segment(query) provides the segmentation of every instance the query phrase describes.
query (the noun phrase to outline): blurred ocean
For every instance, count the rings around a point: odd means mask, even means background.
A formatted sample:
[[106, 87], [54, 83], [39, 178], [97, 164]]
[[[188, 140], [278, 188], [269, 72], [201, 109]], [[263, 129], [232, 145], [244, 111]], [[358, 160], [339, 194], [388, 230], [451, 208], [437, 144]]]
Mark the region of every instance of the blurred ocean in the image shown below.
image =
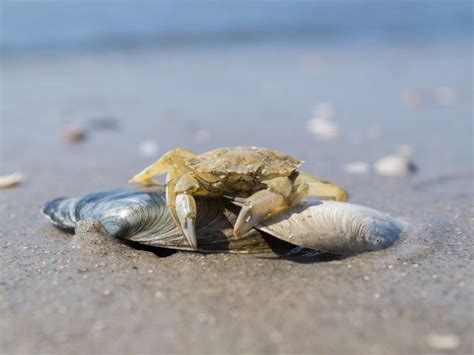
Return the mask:
[[205, 2], [99, 1], [57, 1], [19, 2], [2, 0], [0, 4], [1, 16], [0, 48], [3, 55], [12, 55], [51, 52], [57, 53], [142, 48], [153, 48], [277, 41], [315, 41], [333, 43], [344, 41], [411, 41], [468, 40], [472, 39], [472, 1], [437, 0], [433, 1], [339, 1], [293, 2], [287, 1], [269, 2], [263, 1], [253, 2], [245, 1]]

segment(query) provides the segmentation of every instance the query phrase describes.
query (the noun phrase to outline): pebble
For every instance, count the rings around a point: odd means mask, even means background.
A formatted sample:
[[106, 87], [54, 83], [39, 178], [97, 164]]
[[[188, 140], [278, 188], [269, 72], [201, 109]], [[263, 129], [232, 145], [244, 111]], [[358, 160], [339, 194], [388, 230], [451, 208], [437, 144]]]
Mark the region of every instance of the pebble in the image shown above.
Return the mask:
[[340, 134], [340, 130], [337, 124], [333, 121], [327, 118], [321, 117], [315, 117], [307, 121], [307, 130], [318, 138], [322, 140], [332, 140], [338, 138]]
[[86, 131], [83, 127], [79, 126], [76, 126], [69, 128], [66, 132], [64, 137], [67, 142], [73, 144], [79, 143], [85, 140], [86, 138]]
[[403, 155], [399, 154], [394, 154], [383, 157], [374, 163], [374, 169], [376, 173], [383, 176], [403, 177], [409, 175], [415, 171], [415, 166], [413, 162], [407, 157]]
[[366, 162], [360, 161], [354, 161], [356, 162], [349, 163], [344, 166], [344, 171], [349, 174], [360, 175], [367, 174], [369, 171], [369, 166]]
[[0, 188], [8, 188], [13, 187], [17, 185], [23, 180], [23, 176], [22, 174], [17, 172], [18, 173], [14, 173], [6, 175], [0, 176]]
[[340, 135], [340, 131], [339, 127], [333, 119], [335, 115], [335, 111], [334, 106], [331, 102], [322, 102], [315, 105], [313, 109], [313, 117], [306, 122], [306, 127], [309, 132], [314, 135], [318, 138], [322, 140], [331, 140], [336, 138]]
[[426, 340], [427, 344], [432, 348], [438, 350], [454, 350], [460, 346], [460, 341], [459, 337], [453, 334], [438, 334], [434, 333], [427, 335]]
[[158, 154], [160, 150], [158, 143], [156, 141], [149, 139], [145, 140], [143, 140], [139, 145], [138, 149], [140, 154], [141, 155], [145, 157], [156, 157]]

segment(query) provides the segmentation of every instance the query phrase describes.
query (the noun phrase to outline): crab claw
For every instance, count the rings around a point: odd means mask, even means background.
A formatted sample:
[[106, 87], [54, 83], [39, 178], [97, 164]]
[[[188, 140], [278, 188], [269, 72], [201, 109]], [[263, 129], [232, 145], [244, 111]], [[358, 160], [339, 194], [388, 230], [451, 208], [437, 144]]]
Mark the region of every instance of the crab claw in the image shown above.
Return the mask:
[[238, 237], [246, 233], [263, 220], [273, 214], [278, 213], [285, 204], [284, 197], [280, 194], [267, 190], [261, 190], [249, 197], [241, 209], [234, 227], [234, 235]]
[[197, 239], [195, 229], [195, 221], [197, 213], [197, 209], [195, 200], [191, 195], [187, 194], [178, 194], [176, 197], [176, 212], [180, 225], [185, 236], [187, 240], [193, 249], [197, 250]]

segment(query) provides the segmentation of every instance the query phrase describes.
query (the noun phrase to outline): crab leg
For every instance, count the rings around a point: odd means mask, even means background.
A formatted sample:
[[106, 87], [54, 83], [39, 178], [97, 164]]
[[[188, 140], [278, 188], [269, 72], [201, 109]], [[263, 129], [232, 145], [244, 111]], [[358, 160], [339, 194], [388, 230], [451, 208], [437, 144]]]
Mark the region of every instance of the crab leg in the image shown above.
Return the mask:
[[318, 197], [333, 200], [345, 202], [348, 200], [348, 195], [346, 191], [337, 185], [327, 180], [321, 179], [310, 175], [306, 173], [299, 173], [294, 183], [296, 185], [307, 184], [309, 188], [307, 194], [305, 195]]
[[176, 193], [176, 212], [182, 231], [192, 248], [197, 249], [197, 239], [195, 229], [195, 222], [197, 214], [197, 209], [195, 200], [192, 194], [198, 191], [200, 188], [199, 182], [190, 174], [183, 174], [178, 180], [174, 188], [174, 192]]
[[197, 214], [197, 209], [195, 200], [193, 196], [188, 194], [178, 194], [176, 197], [176, 213], [181, 227], [184, 235], [189, 243], [193, 249], [197, 250], [197, 239], [195, 229], [195, 222]]
[[127, 181], [130, 183], [137, 183], [148, 186], [159, 185], [159, 182], [155, 179], [154, 178], [155, 176], [160, 174], [161, 173], [160, 169], [156, 169], [155, 164], [153, 164], [143, 170], [138, 174], [137, 174]]
[[159, 185], [159, 182], [154, 179], [155, 176], [167, 173], [178, 169], [176, 168], [182, 164], [183, 159], [194, 156], [197, 154], [184, 148], [177, 148], [168, 152], [155, 162], [146, 168], [129, 180], [129, 182], [137, 183], [145, 185]]
[[177, 177], [175, 172], [171, 172], [167, 174], [166, 181], [166, 199], [167, 205], [170, 211], [174, 221], [178, 227], [180, 224], [178, 216], [176, 210], [176, 194], [175, 189]]

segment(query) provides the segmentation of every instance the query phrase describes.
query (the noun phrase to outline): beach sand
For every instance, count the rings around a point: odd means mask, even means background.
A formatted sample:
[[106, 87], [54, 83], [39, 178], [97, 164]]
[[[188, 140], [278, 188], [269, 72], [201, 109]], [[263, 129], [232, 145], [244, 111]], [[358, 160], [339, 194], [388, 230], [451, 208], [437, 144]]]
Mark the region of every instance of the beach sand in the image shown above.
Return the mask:
[[[472, 352], [473, 312], [473, 251], [472, 51], [469, 43], [400, 45], [382, 47], [358, 46], [281, 45], [216, 47], [187, 50], [147, 51], [38, 57], [33, 59], [4, 58], [1, 64], [1, 173], [22, 172], [26, 179], [17, 187], [0, 191], [1, 354], [254, 353], [379, 354], [467, 354]], [[42, 203], [59, 196], [71, 196], [125, 186], [130, 177], [167, 150], [180, 145], [201, 152], [221, 146], [254, 145], [277, 149], [305, 160], [304, 170], [330, 179], [347, 188], [353, 202], [387, 212], [407, 225], [407, 230], [391, 249], [344, 258], [322, 255], [303, 260], [220, 254], [174, 253], [139, 250], [108, 240], [99, 243], [90, 230], [91, 239], [82, 241], [52, 227], [40, 213]], [[343, 165], [356, 161], [372, 162], [396, 151], [401, 144], [410, 144], [418, 171], [408, 178], [386, 178], [375, 174], [347, 175]], [[334, 120], [341, 130], [339, 138], [322, 142], [305, 130], [315, 104], [329, 101], [335, 109]], [[73, 145], [65, 141], [66, 132], [77, 125], [86, 127], [84, 140]], [[151, 150], [156, 156], [141, 156], [139, 146], [145, 140], [157, 141]], [[116, 127], [89, 128], [92, 120], [115, 121]], [[401, 101], [408, 90], [408, 106]], [[83, 246], [95, 242], [98, 250]]]

